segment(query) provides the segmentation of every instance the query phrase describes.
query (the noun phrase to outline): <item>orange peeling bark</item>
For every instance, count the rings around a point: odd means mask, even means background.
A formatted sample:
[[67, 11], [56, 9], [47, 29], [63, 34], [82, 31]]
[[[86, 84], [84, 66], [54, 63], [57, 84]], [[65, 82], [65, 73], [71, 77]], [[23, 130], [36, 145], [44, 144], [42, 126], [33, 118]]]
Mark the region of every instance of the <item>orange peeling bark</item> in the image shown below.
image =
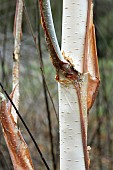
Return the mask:
[[[18, 128], [11, 113], [11, 104], [10, 102], [6, 103], [6, 100], [5, 100], [1, 102], [0, 107], [0, 119], [3, 131], [7, 146], [9, 150], [10, 155], [12, 160], [13, 165], [15, 170], [32, 170], [34, 169], [33, 166], [30, 155], [27, 145], [24, 140], [19, 129]], [[13, 95], [12, 93], [11, 98]]]

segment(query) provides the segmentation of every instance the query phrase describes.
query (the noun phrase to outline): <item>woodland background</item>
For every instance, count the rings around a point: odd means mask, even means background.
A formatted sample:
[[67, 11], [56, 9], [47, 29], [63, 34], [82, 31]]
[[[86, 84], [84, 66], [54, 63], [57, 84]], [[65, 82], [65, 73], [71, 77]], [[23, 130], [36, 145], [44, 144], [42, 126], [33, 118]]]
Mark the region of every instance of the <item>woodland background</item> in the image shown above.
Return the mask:
[[[90, 153], [91, 165], [90, 170], [113, 170], [113, 99], [113, 38], [113, 0], [94, 0], [94, 21], [96, 29], [97, 43], [100, 71], [101, 79], [101, 83], [99, 93], [94, 106], [89, 114], [88, 137], [88, 144], [92, 148]], [[52, 170], [52, 163], [51, 150], [47, 111], [45, 103], [44, 90], [42, 84], [42, 77], [41, 75], [39, 58], [29, 27], [26, 20], [25, 15], [23, 15], [23, 26], [22, 30], [23, 34], [21, 44], [20, 71], [20, 107], [19, 111], [30, 129], [47, 161]], [[14, 48], [13, 25], [15, 10], [16, 1], [12, 0], [0, 0], [0, 80], [3, 84], [8, 93], [10, 93], [12, 88], [12, 65], [13, 61], [12, 56]], [[58, 113], [58, 103], [57, 84], [55, 81], [55, 71], [51, 63], [47, 49], [45, 41], [44, 33], [41, 27], [41, 22], [39, 16], [38, 4], [38, 0], [25, 0], [26, 5], [35, 36], [37, 37], [37, 41], [40, 46], [40, 50], [43, 60], [44, 65], [44, 69], [48, 87], [50, 90], [57, 111]], [[51, 118], [55, 160], [57, 166], [57, 170], [59, 169], [59, 144], [58, 123], [49, 96], [48, 97], [49, 107]], [[45, 168], [39, 156], [31, 139], [25, 129], [20, 120], [19, 120], [19, 126], [26, 141], [29, 147], [33, 162], [36, 170], [44, 170]], [[59, 44], [61, 44], [62, 1], [63, 0], [51, 0], [52, 9], [55, 27], [58, 38]], [[13, 169], [12, 165], [6, 145], [4, 140], [2, 132], [0, 126], [0, 170], [5, 169], [9, 170]], [[5, 165], [1, 159], [4, 155]]]

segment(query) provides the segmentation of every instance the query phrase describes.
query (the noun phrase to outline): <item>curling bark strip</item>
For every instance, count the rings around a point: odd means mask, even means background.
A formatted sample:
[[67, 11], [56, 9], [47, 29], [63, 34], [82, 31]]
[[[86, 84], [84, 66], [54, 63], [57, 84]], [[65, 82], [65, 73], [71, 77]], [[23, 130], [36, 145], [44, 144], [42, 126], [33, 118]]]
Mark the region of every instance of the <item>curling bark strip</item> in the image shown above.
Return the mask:
[[[87, 19], [87, 23], [88, 25], [86, 31], [87, 34], [86, 39], [87, 39], [85, 44], [86, 48], [86, 51], [84, 59], [84, 71], [89, 73], [88, 90], [88, 111], [90, 110], [96, 98], [97, 93], [99, 88], [100, 81], [100, 77], [98, 64], [98, 60], [96, 47], [95, 28], [93, 22], [93, 5], [91, 0], [89, 0], [89, 10], [88, 8], [89, 17]], [[86, 71], [85, 69], [86, 66]]]
[[[12, 106], [10, 102], [6, 103], [6, 100], [3, 94], [1, 92], [0, 94], [0, 120], [1, 122], [2, 128], [7, 145], [12, 161], [14, 169], [16, 170], [20, 169], [21, 170], [32, 170], [34, 169], [33, 166], [29, 151], [28, 147], [23, 138], [20, 131], [17, 126], [11, 113], [11, 108]], [[11, 99], [12, 99], [14, 92], [10, 95]]]

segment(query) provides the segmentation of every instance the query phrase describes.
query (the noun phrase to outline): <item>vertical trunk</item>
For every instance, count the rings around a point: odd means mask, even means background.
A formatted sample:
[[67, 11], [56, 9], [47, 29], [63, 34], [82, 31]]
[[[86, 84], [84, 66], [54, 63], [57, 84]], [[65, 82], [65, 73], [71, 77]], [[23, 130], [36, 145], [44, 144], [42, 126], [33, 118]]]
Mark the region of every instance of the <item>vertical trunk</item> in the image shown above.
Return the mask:
[[82, 73], [83, 71], [84, 50], [85, 40], [86, 30], [87, 16], [88, 4], [88, 0], [66, 0], [68, 1], [63, 1], [63, 15], [62, 32], [62, 51], [64, 51], [67, 56], [71, 57], [73, 61], [74, 67], [76, 70]]
[[40, 11], [42, 19], [42, 25], [45, 32], [47, 43], [51, 56], [52, 62], [57, 72], [56, 79], [59, 83], [59, 110], [60, 132], [60, 169], [62, 170], [66, 169], [71, 170], [77, 169], [84, 170], [84, 169], [89, 170], [89, 163], [87, 147], [87, 111], [89, 111], [93, 104], [97, 93], [100, 81], [98, 65], [95, 37], [95, 32], [93, 22], [93, 15], [92, 0], [64, 0], [63, 7], [63, 13], [62, 36], [62, 53], [61, 55], [57, 41], [53, 23], [50, 6], [50, 0], [39, 0], [40, 6]]
[[[84, 140], [83, 133], [83, 127], [86, 133], [87, 129], [87, 99], [86, 101], [87, 96], [87, 75], [82, 78], [86, 83], [82, 83], [81, 92], [81, 98], [84, 99], [80, 106], [78, 93], [77, 92], [76, 88], [70, 83], [66, 85], [59, 83], [59, 108], [60, 130], [60, 170], [64, 170], [65, 169], [70, 170], [74, 169], [83, 170], [87, 169], [87, 166], [85, 162], [85, 154], [83, 140]], [[75, 69], [81, 73], [83, 73], [83, 63], [85, 39], [86, 29], [87, 18], [88, 2], [87, 0], [64, 0], [63, 3], [63, 13], [62, 34], [62, 51], [68, 59], [73, 65]], [[85, 122], [85, 125], [81, 123], [81, 118], [80, 107], [82, 108]], [[62, 79], [64, 79], [63, 76]]]

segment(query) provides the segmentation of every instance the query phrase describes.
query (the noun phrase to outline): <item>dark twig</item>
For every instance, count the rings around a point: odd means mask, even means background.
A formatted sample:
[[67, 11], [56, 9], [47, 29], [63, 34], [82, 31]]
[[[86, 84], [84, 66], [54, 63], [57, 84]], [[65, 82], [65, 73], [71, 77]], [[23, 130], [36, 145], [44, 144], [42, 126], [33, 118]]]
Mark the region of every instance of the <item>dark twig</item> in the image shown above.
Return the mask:
[[16, 112], [21, 121], [26, 129], [32, 140], [41, 158], [44, 164], [47, 169], [47, 170], [51, 170], [50, 169], [48, 165], [42, 154], [41, 150], [40, 150], [38, 145], [37, 144], [34, 138], [27, 125], [20, 114], [15, 105], [13, 102], [4, 88], [1, 82], [0, 81], [0, 85], [3, 91], [7, 97], [9, 101], [10, 101]]
[[[51, 151], [53, 166], [54, 170], [56, 170], [56, 165], [54, 151], [53, 137], [52, 133], [52, 129], [51, 114], [49, 109], [49, 105], [48, 98], [46, 90], [47, 86], [45, 79], [45, 77], [43, 75], [43, 70], [41, 73], [43, 81], [43, 86], [45, 99], [47, 114], [49, 127], [50, 141], [51, 147]], [[43, 64], [42, 55], [41, 46], [40, 31], [40, 27], [39, 20], [40, 22], [39, 17], [39, 12], [37, 13], [38, 17], [37, 16], [38, 20], [37, 23], [38, 21], [38, 30], [37, 28], [38, 32], [38, 40], [39, 52], [39, 56], [42, 67], [44, 68]]]
[[47, 95], [45, 81], [43, 77], [43, 86], [45, 98], [46, 107], [48, 120], [49, 129], [50, 139], [51, 149], [51, 153], [53, 161], [53, 166], [54, 170], [56, 170], [56, 165], [54, 151], [53, 138], [52, 132], [52, 128], [51, 117], [49, 107], [48, 99]]

